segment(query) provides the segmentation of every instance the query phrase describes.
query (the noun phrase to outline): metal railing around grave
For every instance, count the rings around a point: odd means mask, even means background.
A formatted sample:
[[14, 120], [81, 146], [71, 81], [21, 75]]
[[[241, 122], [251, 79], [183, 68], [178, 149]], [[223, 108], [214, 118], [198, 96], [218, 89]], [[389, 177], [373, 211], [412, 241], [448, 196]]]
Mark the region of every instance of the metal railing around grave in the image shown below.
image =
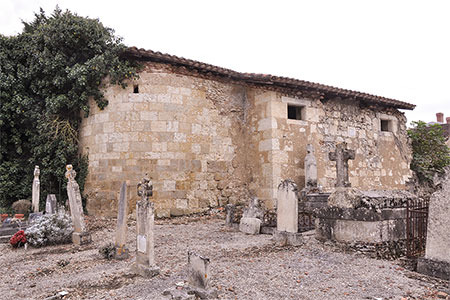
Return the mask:
[[315, 229], [315, 219], [312, 212], [308, 212], [302, 211], [298, 213], [298, 230], [299, 232], [303, 232]]
[[407, 256], [411, 258], [419, 257], [425, 255], [426, 238], [427, 234], [428, 214], [429, 202], [420, 198], [415, 200], [407, 200], [406, 219], [406, 232], [407, 240], [406, 246]]

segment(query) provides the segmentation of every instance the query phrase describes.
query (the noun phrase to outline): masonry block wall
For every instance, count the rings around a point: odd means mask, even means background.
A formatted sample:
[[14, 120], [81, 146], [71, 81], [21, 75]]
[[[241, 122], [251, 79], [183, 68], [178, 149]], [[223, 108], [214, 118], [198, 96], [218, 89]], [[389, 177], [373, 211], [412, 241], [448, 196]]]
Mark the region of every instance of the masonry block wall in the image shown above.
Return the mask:
[[[319, 183], [327, 190], [333, 189], [335, 178], [335, 163], [328, 160], [328, 152], [334, 150], [335, 143], [346, 141], [351, 149], [356, 149], [356, 159], [350, 162], [350, 180], [353, 186], [368, 189], [389, 189], [402, 188], [410, 174], [409, 167], [410, 156], [407, 144], [405, 120], [403, 114], [394, 109], [363, 108], [356, 100], [329, 99], [329, 101], [301, 98], [223, 80], [209, 79], [178, 73], [167, 64], [148, 62], [137, 81], [132, 83], [125, 89], [111, 85], [104, 91], [109, 104], [104, 110], [99, 110], [92, 100], [90, 117], [83, 119], [80, 134], [80, 144], [83, 154], [89, 154], [89, 174], [86, 181], [85, 193], [88, 197], [87, 210], [93, 215], [114, 215], [121, 182], [126, 181], [131, 186], [128, 190], [131, 208], [135, 207], [137, 196], [134, 188], [146, 172], [152, 178], [157, 217], [186, 214], [229, 203], [247, 202], [250, 196], [256, 196], [264, 201], [267, 208], [275, 206], [277, 186], [283, 179], [292, 178], [300, 188], [304, 186], [304, 160], [307, 142], [314, 145], [318, 164]], [[300, 106], [303, 110], [301, 120], [288, 119], [287, 110], [288, 105]], [[388, 127], [389, 131], [381, 131], [381, 120], [386, 120]]]

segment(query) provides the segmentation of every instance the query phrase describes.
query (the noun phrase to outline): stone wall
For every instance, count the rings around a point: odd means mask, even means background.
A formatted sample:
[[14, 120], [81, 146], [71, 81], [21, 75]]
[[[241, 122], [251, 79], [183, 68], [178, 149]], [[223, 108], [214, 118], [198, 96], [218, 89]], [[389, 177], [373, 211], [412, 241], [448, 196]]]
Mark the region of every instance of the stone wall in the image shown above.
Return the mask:
[[[148, 64], [138, 80], [124, 89], [114, 86], [107, 89], [105, 95], [110, 104], [101, 112], [92, 102], [90, 116], [83, 120], [80, 140], [83, 153], [89, 153], [89, 174], [87, 178], [85, 190], [88, 196], [87, 208], [90, 214], [110, 214], [116, 209], [117, 196], [121, 182], [125, 180], [130, 186], [128, 195], [131, 202], [129, 207], [133, 208], [137, 198], [135, 186], [146, 172], [153, 180], [155, 205], [158, 217], [196, 212], [208, 207], [237, 201], [239, 197], [245, 197], [246, 170], [243, 161], [245, 151], [242, 130], [246, 92], [242, 86], [225, 84], [219, 82], [174, 74], [163, 64]], [[138, 93], [134, 93], [134, 85], [138, 85]]]
[[[83, 119], [80, 134], [81, 152], [89, 154], [89, 172], [85, 190], [88, 197], [88, 212], [95, 214], [111, 214], [115, 211], [121, 182], [126, 180], [131, 187], [129, 191], [130, 207], [134, 207], [137, 197], [134, 187], [146, 172], [153, 178], [157, 216], [177, 215], [200, 211], [207, 208], [228, 203], [246, 202], [251, 194], [260, 198], [268, 208], [274, 208], [278, 184], [284, 179], [292, 178], [301, 189], [304, 185], [304, 168], [303, 163], [306, 152], [306, 143], [314, 144], [317, 159], [319, 184], [323, 186], [325, 191], [333, 189], [335, 180], [335, 163], [328, 160], [328, 152], [333, 151], [336, 143], [346, 141], [350, 149], [356, 150], [356, 159], [349, 162], [350, 181], [354, 187], [366, 189], [402, 189], [410, 174], [409, 167], [410, 156], [407, 145], [405, 118], [398, 110], [363, 107], [357, 100], [330, 99], [326, 101], [315, 99], [300, 99], [278, 92], [265, 90], [235, 82], [214, 78], [201, 78], [195, 75], [182, 74], [167, 64], [147, 63], [138, 80], [125, 89], [110, 85], [104, 92], [109, 105], [101, 112], [92, 100], [90, 117]], [[303, 107], [302, 120], [287, 119], [287, 104]], [[381, 132], [380, 119], [390, 120], [390, 132]], [[138, 93], [134, 93], [134, 85], [138, 85]]]
[[[314, 147], [317, 161], [319, 184], [323, 186], [325, 190], [330, 190], [334, 187], [336, 178], [336, 163], [328, 159], [328, 153], [335, 150], [335, 144], [346, 141], [348, 148], [356, 151], [355, 160], [349, 160], [349, 179], [353, 187], [370, 190], [385, 189], [404, 189], [405, 183], [411, 175], [409, 164], [411, 158], [409, 149], [407, 145], [406, 126], [406, 119], [403, 114], [395, 110], [381, 112], [374, 108], [363, 108], [358, 101], [350, 100], [332, 99], [324, 103], [318, 100], [298, 99], [280, 96], [275, 100], [278, 107], [275, 117], [277, 124], [275, 136], [279, 139], [279, 151], [275, 152], [276, 159], [280, 164], [285, 178], [293, 178], [300, 188], [304, 186], [304, 170], [303, 161], [306, 154], [306, 144], [311, 143]], [[293, 120], [285, 118], [288, 103], [305, 107], [304, 120]], [[382, 119], [390, 121], [392, 126], [391, 131], [381, 131], [380, 124]]]

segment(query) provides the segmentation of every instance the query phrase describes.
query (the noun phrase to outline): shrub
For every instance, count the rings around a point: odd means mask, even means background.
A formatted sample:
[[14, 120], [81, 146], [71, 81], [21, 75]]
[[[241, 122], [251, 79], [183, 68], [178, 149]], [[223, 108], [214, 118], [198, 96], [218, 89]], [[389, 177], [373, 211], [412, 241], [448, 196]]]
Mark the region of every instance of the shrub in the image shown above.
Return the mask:
[[37, 219], [32, 222], [30, 227], [25, 231], [29, 244], [35, 247], [39, 247], [52, 244], [58, 244], [67, 243], [71, 241], [71, 235], [73, 231], [72, 223], [70, 218], [68, 215], [61, 213], [55, 214], [45, 215]]
[[99, 253], [103, 256], [102, 257], [108, 260], [111, 260], [113, 257], [115, 252], [115, 248], [114, 244], [110, 243], [106, 245], [105, 245], [99, 249]]
[[444, 167], [450, 164], [450, 151], [445, 142], [442, 126], [438, 124], [429, 125], [421, 121], [416, 122], [412, 122], [413, 128], [408, 130], [408, 135], [411, 141], [413, 157], [411, 164], [411, 169], [416, 172], [417, 176], [421, 182], [430, 182], [433, 180], [433, 176], [437, 173], [442, 173]]
[[23, 230], [20, 230], [12, 236], [10, 240], [10, 244], [15, 248], [17, 248], [23, 246], [27, 241], [26, 236]]
[[18, 214], [28, 214], [30, 210], [32, 205], [31, 201], [23, 199], [17, 201], [12, 204], [12, 209]]

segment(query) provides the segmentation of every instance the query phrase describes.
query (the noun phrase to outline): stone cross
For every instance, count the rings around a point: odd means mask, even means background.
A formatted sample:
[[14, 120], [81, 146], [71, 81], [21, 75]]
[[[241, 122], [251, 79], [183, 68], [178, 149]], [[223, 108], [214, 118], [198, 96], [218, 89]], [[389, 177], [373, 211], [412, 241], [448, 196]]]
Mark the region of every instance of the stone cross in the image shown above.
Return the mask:
[[126, 182], [123, 182], [120, 191], [118, 206], [118, 213], [116, 230], [115, 243], [115, 255], [114, 255], [116, 259], [124, 259], [128, 258], [129, 254], [126, 246], [127, 230], [127, 224], [128, 206], [126, 194], [127, 188]]
[[209, 268], [210, 260], [195, 253], [189, 250], [188, 255], [188, 282], [190, 286], [204, 289], [208, 289], [210, 280], [209, 275]]
[[297, 233], [298, 231], [298, 188], [296, 184], [291, 180], [287, 179], [280, 183], [278, 187], [277, 202], [277, 230], [282, 232]]
[[347, 149], [347, 143], [341, 143], [336, 145], [336, 152], [329, 152], [329, 159], [332, 161], [336, 161], [336, 187], [350, 187], [351, 185], [349, 181], [348, 168], [348, 160], [352, 160], [355, 159], [355, 151]]
[[55, 214], [56, 212], [56, 208], [57, 202], [56, 195], [54, 194], [48, 194], [46, 200], [45, 213], [48, 214]]
[[32, 190], [32, 202], [33, 212], [37, 213], [38, 211], [39, 213], [39, 209], [40, 189], [40, 182], [39, 178], [40, 172], [39, 166], [35, 166], [34, 172], [34, 176]]
[[155, 264], [154, 253], [154, 204], [148, 201], [152, 193], [153, 186], [148, 178], [144, 177], [142, 181], [138, 185], [138, 195], [142, 197], [142, 199], [136, 203], [137, 221], [137, 240], [136, 263], [135, 269], [137, 274], [146, 277], [152, 277], [158, 275], [160, 270]]
[[75, 181], [76, 171], [74, 170], [72, 165], [66, 165], [66, 177], [68, 180], [67, 186], [67, 190], [71, 215], [74, 228], [74, 231], [72, 235], [72, 240], [74, 244], [80, 245], [88, 243], [91, 241], [91, 236], [86, 230], [83, 211], [81, 194], [78, 183]]
[[305, 176], [305, 187], [308, 191], [311, 188], [316, 188], [317, 186], [317, 164], [316, 159], [314, 153], [314, 148], [311, 144], [307, 144], [306, 148], [307, 152], [304, 162]]

